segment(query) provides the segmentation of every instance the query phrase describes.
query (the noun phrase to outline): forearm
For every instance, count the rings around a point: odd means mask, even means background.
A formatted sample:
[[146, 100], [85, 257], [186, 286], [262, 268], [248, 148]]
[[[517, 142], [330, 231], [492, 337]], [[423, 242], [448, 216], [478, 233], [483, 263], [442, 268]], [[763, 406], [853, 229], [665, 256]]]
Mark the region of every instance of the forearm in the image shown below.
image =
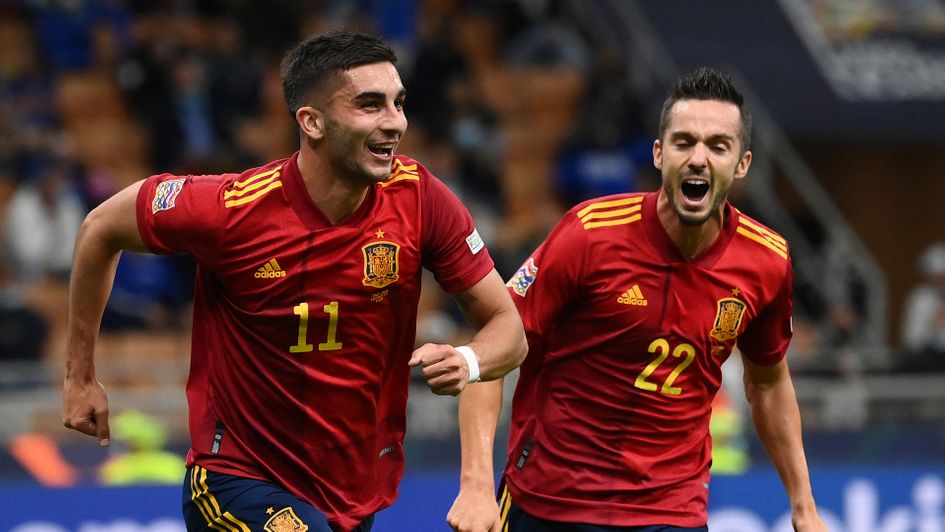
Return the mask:
[[503, 378], [491, 381], [472, 384], [466, 387], [460, 396], [459, 403], [459, 423], [462, 453], [461, 464], [461, 483], [463, 488], [481, 489], [494, 494], [494, 482], [493, 455], [496, 429], [501, 409], [503, 388]]
[[68, 330], [66, 360], [66, 377], [86, 381], [94, 380], [93, 356], [95, 343], [106, 303], [109, 296], [121, 250], [109, 243], [95, 223], [94, 218], [90, 216], [82, 228], [77, 238], [70, 281], [70, 292], [68, 314]]
[[746, 391], [751, 407], [751, 413], [756, 430], [783, 483], [791, 504], [792, 512], [796, 515], [816, 511], [810, 484], [809, 472], [803, 447], [800, 414], [792, 381], [785, 369], [785, 375], [774, 382], [762, 384], [746, 383]]
[[468, 344], [476, 353], [480, 368], [480, 380], [489, 381], [500, 378], [518, 366], [524, 358], [527, 349], [527, 345], [519, 316], [515, 311], [514, 307], [510, 310], [503, 310], [492, 316], [482, 327]]
[[493, 269], [488, 275], [467, 291], [455, 295], [457, 303], [477, 330], [475, 336], [467, 345], [475, 351], [480, 371], [480, 380], [486, 381], [500, 378], [519, 365], [524, 360], [528, 347], [521, 319], [498, 273]]
[[121, 191], [88, 214], [76, 239], [70, 282], [66, 363], [66, 379], [75, 378], [91, 382], [94, 378], [92, 359], [94, 347], [105, 306], [109, 296], [121, 250], [146, 251], [145, 246], [138, 232], [135, 207], [135, 199], [142, 183], [139, 182]]

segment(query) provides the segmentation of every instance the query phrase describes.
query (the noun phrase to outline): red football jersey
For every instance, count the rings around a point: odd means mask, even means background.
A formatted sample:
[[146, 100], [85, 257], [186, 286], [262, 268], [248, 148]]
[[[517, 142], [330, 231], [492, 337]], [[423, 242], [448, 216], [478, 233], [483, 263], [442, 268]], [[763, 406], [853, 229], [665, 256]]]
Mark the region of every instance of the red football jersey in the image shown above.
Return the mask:
[[753, 363], [774, 364], [781, 360], [790, 341], [793, 275], [785, 240], [726, 203], [723, 228], [717, 240], [694, 261], [686, 262], [670, 239], [656, 213], [658, 193], [615, 195], [582, 203], [568, 212], [546, 240], [507, 284], [524, 321], [530, 347], [514, 395], [508, 460], [504, 474], [514, 501], [530, 514], [550, 520], [620, 526], [659, 524], [690, 527], [705, 525], [711, 446], [708, 430], [712, 399], [720, 386], [721, 366], [736, 345]]
[[274, 482], [325, 512], [336, 525], [347, 528], [394, 501], [404, 465], [405, 412], [409, 380], [408, 358], [413, 350], [422, 265], [431, 271], [447, 293], [465, 290], [483, 278], [494, 267], [466, 209], [444, 185], [413, 159], [397, 156], [389, 179], [371, 187], [361, 207], [333, 227], [312, 201], [300, 176], [296, 156], [239, 174], [179, 177], [165, 174], [146, 179], [137, 198], [138, 226], [146, 245], [156, 253], [187, 252], [195, 257], [197, 263], [190, 376], [187, 386], [192, 447], [187, 460], [214, 471]]

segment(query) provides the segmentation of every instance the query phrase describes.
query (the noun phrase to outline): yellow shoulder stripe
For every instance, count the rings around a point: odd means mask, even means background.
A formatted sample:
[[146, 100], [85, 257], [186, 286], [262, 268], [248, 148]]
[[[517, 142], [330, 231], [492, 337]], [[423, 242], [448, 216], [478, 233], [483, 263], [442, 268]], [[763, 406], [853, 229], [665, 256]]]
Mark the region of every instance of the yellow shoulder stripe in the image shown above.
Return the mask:
[[600, 209], [605, 209], [641, 203], [645, 197], [642, 196], [636, 196], [634, 197], [593, 203], [589, 205], [577, 212], [577, 217], [582, 218], [589, 212]]
[[399, 159], [395, 159], [392, 165], [392, 174], [396, 173], [400, 170], [410, 171], [416, 173], [417, 168], [417, 164], [408, 165], [404, 165]]
[[242, 197], [238, 199], [229, 200], [225, 201], [225, 207], [229, 208], [245, 204], [253, 201], [261, 197], [278, 188], [282, 187], [282, 181], [273, 181], [263, 188], [248, 196]]
[[[405, 167], [392, 173], [388, 179], [380, 183], [381, 187], [386, 187], [396, 182], [406, 180], [419, 181], [421, 177], [417, 173], [409, 171]], [[416, 164], [411, 166], [415, 168]]]
[[242, 188], [254, 182], [274, 174], [277, 174], [282, 169], [281, 165], [280, 167], [252, 176], [241, 182], [235, 182], [233, 186], [236, 188]]
[[787, 253], [786, 248], [783, 248], [772, 241], [764, 237], [741, 226], [737, 227], [737, 233], [747, 237], [752, 240], [770, 249], [786, 260], [787, 258]]
[[591, 220], [603, 218], [611, 218], [641, 211], [642, 205], [637, 204], [627, 208], [601, 211], [592, 211], [581, 217], [581, 222], [586, 223]]
[[[255, 177], [242, 183], [247, 185], [242, 188], [234, 188], [225, 192], [224, 194], [224, 198], [239, 197], [265, 186], [271, 183], [280, 177], [278, 170], [266, 179], [255, 180], [257, 179]], [[237, 183], [233, 185], [236, 187], [241, 184]]]
[[637, 221], [641, 219], [641, 214], [636, 214], [631, 216], [616, 219], [594, 222], [587, 222], [582, 225], [586, 229], [591, 229], [601, 227], [629, 224]]
[[782, 245], [786, 245], [786, 241], [783, 237], [741, 216], [739, 218], [739, 222], [753, 229], [767, 238]]

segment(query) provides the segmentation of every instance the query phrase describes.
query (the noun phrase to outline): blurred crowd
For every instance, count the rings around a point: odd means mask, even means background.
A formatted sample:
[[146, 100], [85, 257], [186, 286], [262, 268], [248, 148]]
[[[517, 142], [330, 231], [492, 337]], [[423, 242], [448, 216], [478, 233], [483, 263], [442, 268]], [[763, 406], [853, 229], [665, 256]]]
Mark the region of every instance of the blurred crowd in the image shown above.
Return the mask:
[[[160, 2], [109, 0], [8, 0], [0, 4], [0, 241], [0, 358], [50, 358], [61, 347], [72, 244], [85, 213], [122, 187], [158, 171], [185, 174], [237, 171], [292, 154], [298, 141], [293, 122], [284, 109], [277, 67], [283, 53], [305, 35], [345, 26], [380, 34], [397, 48], [409, 98], [406, 106], [411, 128], [400, 150], [420, 160], [457, 192], [471, 209], [503, 275], [510, 275], [567, 207], [586, 198], [625, 191], [655, 189], [659, 179], [650, 162], [651, 128], [622, 56], [611, 50], [594, 50], [567, 12], [567, 3], [553, 0], [400, 0], [243, 2], [238, 0], [168, 0]], [[103, 324], [104, 331], [141, 331], [186, 334], [193, 264], [186, 258], [125, 254]], [[922, 257], [923, 295], [910, 298], [901, 337], [904, 355], [896, 366], [945, 369], [937, 353], [945, 324], [926, 317], [934, 300], [941, 310], [941, 282], [935, 280], [933, 259]], [[841, 348], [855, 336], [858, 307], [855, 291], [844, 305], [804, 312], [815, 305], [800, 301], [797, 351], [802, 359], [823, 348]], [[469, 332], [464, 321], [436, 290], [427, 290], [420, 325], [420, 340], [450, 341]]]
[[[299, 138], [282, 98], [278, 64], [284, 52], [306, 35], [342, 27], [377, 33], [395, 46], [408, 95], [406, 107], [410, 128], [399, 150], [421, 161], [461, 197], [474, 217], [503, 277], [509, 277], [569, 206], [594, 196], [659, 187], [659, 177], [651, 164], [652, 112], [634, 90], [626, 60], [616, 51], [595, 49], [567, 10], [570, 3], [558, 0], [281, 0], [270, 2], [231, 0], [0, 0], [0, 359], [62, 360], [72, 245], [85, 214], [116, 191], [153, 173], [199, 174], [240, 171], [293, 153]], [[146, 352], [185, 359], [188, 351], [193, 264], [188, 258], [125, 253], [105, 315], [99, 357], [129, 357]], [[935, 244], [920, 258], [917, 285], [903, 313], [900, 354], [888, 369], [945, 371], [945, 244]], [[860, 306], [854, 288], [844, 304], [822, 308], [804, 303], [805, 289], [800, 287], [793, 356], [798, 358], [797, 370], [843, 374], [858, 365], [844, 358], [832, 364], [804, 364], [822, 352], [849, 353], [854, 351]], [[472, 334], [463, 316], [428, 278], [418, 322], [418, 341], [461, 343]], [[412, 416], [431, 433], [455, 428], [431, 408], [428, 415]], [[764, 220], [764, 214], [734, 200], [745, 211]]]
[[[85, 213], [116, 191], [155, 172], [198, 174], [237, 171], [292, 154], [298, 139], [282, 100], [278, 66], [283, 53], [305, 35], [341, 27], [379, 33], [399, 51], [401, 72], [408, 89], [410, 130], [400, 150], [422, 161], [466, 201], [492, 250], [501, 274], [509, 276], [567, 206], [589, 197], [653, 186], [648, 137], [620, 58], [613, 53], [597, 57], [557, 2], [431, 0], [306, 2], [289, 0], [263, 4], [233, 0], [189, 0], [154, 2], [107, 0], [25, 0], [0, 3], [0, 61], [0, 235], [0, 285], [4, 293], [1, 323], [0, 358], [55, 358], [62, 344], [72, 244]], [[105, 332], [186, 333], [193, 265], [187, 258], [124, 254], [102, 326]], [[436, 290], [427, 290], [419, 339], [445, 341], [468, 332], [464, 321]]]

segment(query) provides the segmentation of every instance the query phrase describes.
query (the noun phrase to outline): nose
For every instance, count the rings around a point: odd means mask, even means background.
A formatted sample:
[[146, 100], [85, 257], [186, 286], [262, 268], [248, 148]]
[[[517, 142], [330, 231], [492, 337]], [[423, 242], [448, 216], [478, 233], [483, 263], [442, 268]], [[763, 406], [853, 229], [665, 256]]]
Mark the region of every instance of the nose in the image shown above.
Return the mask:
[[698, 141], [693, 147], [688, 163], [688, 166], [694, 171], [700, 171], [707, 166], [708, 154], [708, 147], [704, 144]]
[[383, 121], [381, 122], [380, 127], [385, 133], [392, 134], [399, 136], [403, 135], [407, 128], [408, 123], [402, 107], [397, 107], [394, 103], [390, 103], [386, 108]]

